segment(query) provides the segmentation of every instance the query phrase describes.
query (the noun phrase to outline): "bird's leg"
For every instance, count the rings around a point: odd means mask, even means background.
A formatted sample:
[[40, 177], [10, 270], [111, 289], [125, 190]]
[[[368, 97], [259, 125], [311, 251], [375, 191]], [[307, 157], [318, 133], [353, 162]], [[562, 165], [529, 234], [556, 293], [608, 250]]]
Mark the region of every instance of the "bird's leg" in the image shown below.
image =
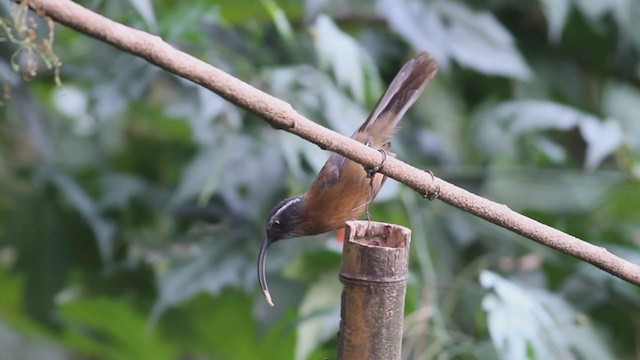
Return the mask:
[[378, 149], [382, 156], [382, 160], [381, 160], [380, 164], [374, 167], [366, 169], [369, 177], [372, 177], [383, 168], [384, 164], [386, 161], [388, 154], [386, 150], [384, 149]]
[[365, 206], [365, 212], [368, 223], [369, 222], [371, 221], [370, 206], [370, 202], [369, 200]]
[[[373, 176], [381, 170], [386, 160], [388, 155], [386, 150], [381, 148], [377, 150], [382, 154], [382, 159], [379, 165], [372, 167], [364, 166], [364, 170], [366, 171], [368, 178], [374, 179], [373, 178]], [[369, 140], [364, 144], [368, 146], [372, 145], [370, 140]]]
[[[373, 192], [374, 186], [374, 177], [382, 168], [387, 158], [387, 151], [382, 148], [377, 150], [382, 154], [382, 159], [379, 165], [373, 167], [363, 166], [368, 178], [370, 179], [370, 183], [368, 200], [365, 204], [365, 210], [367, 221], [371, 221], [371, 215], [369, 210], [369, 206], [372, 200], [375, 195]], [[372, 140], [370, 137], [365, 143], [366, 146], [372, 146]]]
[[[368, 198], [365, 207], [365, 211], [367, 219], [367, 221], [371, 221], [370, 209], [369, 208], [372, 200], [375, 195], [373, 192], [374, 188], [374, 177], [375, 173], [379, 170], [379, 168], [375, 170], [373, 169], [369, 169], [369, 170], [365, 168], [365, 170], [368, 174], [367, 175], [369, 179], [370, 185], [368, 190], [369, 192]], [[387, 152], [383, 152], [384, 155]], [[382, 166], [382, 163], [379, 165]]]

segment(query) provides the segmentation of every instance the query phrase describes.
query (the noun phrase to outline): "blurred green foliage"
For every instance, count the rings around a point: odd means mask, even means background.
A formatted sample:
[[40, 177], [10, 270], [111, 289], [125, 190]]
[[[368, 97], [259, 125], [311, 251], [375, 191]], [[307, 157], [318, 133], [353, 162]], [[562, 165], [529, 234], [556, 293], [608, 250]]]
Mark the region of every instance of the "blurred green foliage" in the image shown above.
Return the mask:
[[[128, 54], [62, 26], [49, 27], [47, 21], [3, 1], [1, 8], [0, 78], [3, 84], [0, 136], [0, 357], [10, 359], [333, 359], [339, 318], [339, 244], [328, 235], [276, 244], [269, 255], [269, 275], [277, 306], [269, 309], [258, 290], [254, 266], [267, 212], [280, 198], [304, 191], [329, 154], [290, 134], [273, 130], [264, 122], [197, 86], [164, 72]], [[348, 135], [361, 123], [389, 80], [412, 54], [427, 49], [440, 63], [439, 74], [406, 117], [393, 145], [400, 158], [458, 185], [639, 263], [640, 224], [640, 4], [632, 0], [449, 1], [387, 0], [342, 2], [333, 0], [283, 1], [128, 1], [81, 2], [93, 10], [128, 25], [160, 35], [166, 41], [286, 101], [312, 119]], [[630, 359], [637, 358], [640, 290], [591, 266], [517, 236], [436, 201], [431, 202], [390, 180], [372, 208], [372, 218], [409, 226], [413, 231], [411, 277], [407, 295], [403, 352], [406, 359]]]

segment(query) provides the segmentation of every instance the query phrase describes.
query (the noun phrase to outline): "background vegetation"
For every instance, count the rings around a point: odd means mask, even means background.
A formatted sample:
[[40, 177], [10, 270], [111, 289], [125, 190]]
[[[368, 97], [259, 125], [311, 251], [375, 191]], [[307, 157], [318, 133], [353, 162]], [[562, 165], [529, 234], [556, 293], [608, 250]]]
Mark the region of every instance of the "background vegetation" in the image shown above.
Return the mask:
[[[3, 0], [0, 69], [4, 89], [0, 131], [0, 359], [321, 359], [335, 356], [340, 286], [336, 276], [340, 258], [339, 244], [328, 235], [276, 244], [270, 252], [269, 275], [277, 307], [269, 309], [258, 290], [254, 266], [267, 212], [280, 198], [304, 191], [329, 154], [292, 135], [269, 128], [266, 123], [193, 84], [163, 72], [130, 55], [58, 25], [52, 33], [41, 18], [11, 25], [23, 14]], [[440, 63], [440, 73], [405, 119], [393, 145], [400, 158], [474, 192], [640, 263], [640, 59], [640, 3], [632, 0], [448, 1], [389, 0], [344, 2], [328, 0], [286, 1], [199, 0], [190, 2], [135, 0], [80, 2], [112, 19], [162, 36], [164, 40], [288, 102], [305, 115], [344, 134], [352, 134], [400, 66], [417, 51], [428, 50]], [[410, 359], [630, 359], [640, 357], [640, 289], [570, 257], [543, 247], [438, 202], [430, 202], [390, 180], [372, 210], [373, 218], [413, 228], [412, 269], [406, 304], [404, 356]], [[56, 54], [62, 64], [56, 86]], [[55, 41], [52, 53], [46, 49], [49, 36]]]

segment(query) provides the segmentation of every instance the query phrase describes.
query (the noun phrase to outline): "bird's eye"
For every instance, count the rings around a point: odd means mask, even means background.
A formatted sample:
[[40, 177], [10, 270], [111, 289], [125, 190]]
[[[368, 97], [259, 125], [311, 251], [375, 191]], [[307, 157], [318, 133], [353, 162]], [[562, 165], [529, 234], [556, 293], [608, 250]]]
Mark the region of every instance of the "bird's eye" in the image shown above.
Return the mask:
[[281, 221], [279, 220], [274, 220], [273, 225], [277, 227], [280, 227], [281, 223]]

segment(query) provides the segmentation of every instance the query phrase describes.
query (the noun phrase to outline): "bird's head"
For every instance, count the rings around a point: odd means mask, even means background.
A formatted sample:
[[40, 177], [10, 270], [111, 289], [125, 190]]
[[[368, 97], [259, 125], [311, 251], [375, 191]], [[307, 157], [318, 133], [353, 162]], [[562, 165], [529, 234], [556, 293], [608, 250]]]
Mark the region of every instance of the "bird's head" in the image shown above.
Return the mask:
[[300, 229], [300, 219], [302, 211], [302, 203], [303, 195], [297, 195], [284, 200], [274, 207], [268, 218], [266, 226], [266, 236], [259, 253], [258, 262], [258, 276], [260, 285], [267, 302], [272, 306], [274, 305], [271, 299], [267, 284], [266, 273], [266, 257], [269, 246], [273, 243], [280, 240], [287, 239], [304, 235]]

